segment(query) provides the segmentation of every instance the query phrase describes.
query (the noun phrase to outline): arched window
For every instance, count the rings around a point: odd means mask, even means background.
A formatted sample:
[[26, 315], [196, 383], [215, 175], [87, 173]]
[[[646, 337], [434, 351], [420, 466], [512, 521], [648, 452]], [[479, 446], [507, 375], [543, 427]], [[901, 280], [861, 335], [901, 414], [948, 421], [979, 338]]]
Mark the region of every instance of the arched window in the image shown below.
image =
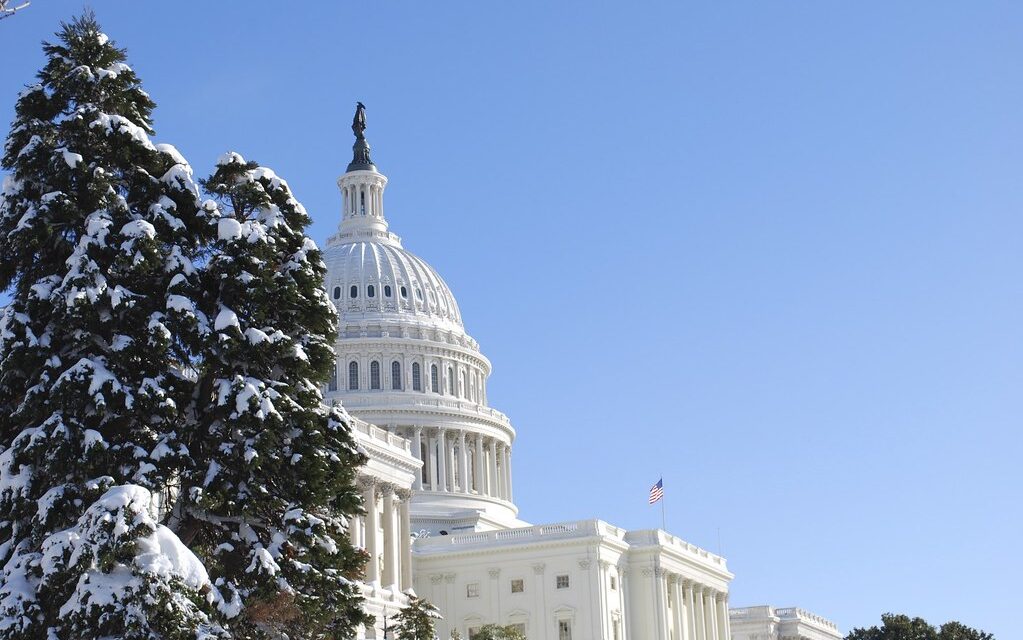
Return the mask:
[[448, 395], [455, 395], [454, 388], [454, 373], [453, 368], [449, 367], [448, 370]]
[[422, 391], [421, 371], [419, 362], [414, 362], [412, 365], [412, 386], [414, 391]]
[[374, 390], [378, 390], [381, 388], [380, 383], [380, 365], [378, 361], [372, 361], [370, 365], [370, 389]]
[[348, 390], [359, 390], [359, 367], [357, 361], [350, 361], [348, 368]]
[[367, 295], [370, 299], [371, 298], [375, 297], [375, 286], [371, 284], [367, 286]]
[[465, 388], [465, 381], [464, 376], [460, 374], [459, 377], [459, 397], [462, 398], [466, 397]]
[[358, 297], [358, 289], [357, 285], [352, 285], [350, 288], [350, 298], [354, 299]]
[[439, 371], [437, 365], [433, 364], [431, 367], [431, 388], [432, 392], [436, 393], [440, 393], [439, 378]]
[[341, 296], [341, 287], [337, 286], [333, 289], [333, 298], [338, 300]]
[[408, 297], [407, 293], [407, 289], [405, 286], [401, 286], [400, 289], [400, 294], [402, 298], [406, 298]]
[[338, 391], [338, 383], [337, 379], [338, 375], [337, 364], [336, 361], [333, 366], [331, 374], [328, 383], [328, 391]]
[[384, 288], [384, 296], [388, 298], [392, 297], [392, 291], [390, 285], [385, 285]]
[[366, 202], [366, 194], [364, 190], [360, 192], [360, 214], [365, 216], [366, 210], [365, 204]]
[[392, 361], [391, 370], [392, 386], [392, 390], [402, 390], [401, 369], [401, 365], [399, 361]]

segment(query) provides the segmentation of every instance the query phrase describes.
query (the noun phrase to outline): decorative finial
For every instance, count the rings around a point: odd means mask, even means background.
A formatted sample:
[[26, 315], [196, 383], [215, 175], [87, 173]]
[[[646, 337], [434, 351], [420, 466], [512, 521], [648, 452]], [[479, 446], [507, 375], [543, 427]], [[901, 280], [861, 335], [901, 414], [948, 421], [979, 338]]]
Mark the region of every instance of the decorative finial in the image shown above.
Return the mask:
[[356, 141], [353, 147], [353, 161], [347, 166], [347, 171], [366, 170], [377, 171], [370, 157], [370, 147], [365, 138], [364, 132], [366, 128], [365, 105], [358, 101], [352, 124], [352, 130], [356, 137]]

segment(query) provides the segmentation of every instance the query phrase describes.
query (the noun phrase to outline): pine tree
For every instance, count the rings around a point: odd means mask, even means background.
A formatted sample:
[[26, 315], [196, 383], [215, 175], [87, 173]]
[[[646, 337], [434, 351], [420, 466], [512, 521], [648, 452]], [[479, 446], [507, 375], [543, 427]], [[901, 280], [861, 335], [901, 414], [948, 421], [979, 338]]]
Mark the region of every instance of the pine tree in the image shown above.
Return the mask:
[[288, 639], [353, 637], [356, 626], [371, 621], [362, 611], [358, 583], [366, 555], [352, 547], [346, 532], [347, 517], [359, 512], [361, 502], [354, 483], [356, 470], [366, 458], [358, 451], [344, 411], [324, 406], [321, 389], [334, 365], [333, 341], [338, 320], [323, 287], [325, 268], [318, 248], [303, 232], [311, 220], [282, 178], [234, 153], [223, 156], [214, 174], [202, 183], [212, 198], [203, 205], [218, 234], [204, 274], [207, 295], [202, 305], [214, 325], [204, 344], [195, 436], [189, 448], [204, 465], [185, 474], [175, 527], [204, 560], [221, 597], [221, 609], [237, 639], [283, 638], [286, 629]]
[[412, 592], [407, 592], [409, 603], [394, 617], [397, 623], [396, 634], [397, 640], [435, 640], [435, 621], [443, 618], [437, 608], [429, 602], [416, 596]]
[[103, 34], [91, 14], [64, 25], [55, 44], [43, 45], [48, 62], [17, 102], [15, 119], [5, 147], [3, 167], [9, 171], [0, 201], [0, 287], [13, 297], [0, 322], [0, 560], [0, 638], [63, 640], [73, 638], [203, 638], [220, 633], [203, 612], [208, 600], [199, 594], [211, 588], [190, 552], [168, 530], [152, 520], [152, 495], [163, 496], [189, 458], [183, 440], [184, 409], [194, 395], [195, 379], [192, 363], [204, 322], [195, 305], [199, 282], [193, 263], [203, 245], [207, 227], [188, 165], [173, 147], [150, 142], [152, 103], [121, 51]]

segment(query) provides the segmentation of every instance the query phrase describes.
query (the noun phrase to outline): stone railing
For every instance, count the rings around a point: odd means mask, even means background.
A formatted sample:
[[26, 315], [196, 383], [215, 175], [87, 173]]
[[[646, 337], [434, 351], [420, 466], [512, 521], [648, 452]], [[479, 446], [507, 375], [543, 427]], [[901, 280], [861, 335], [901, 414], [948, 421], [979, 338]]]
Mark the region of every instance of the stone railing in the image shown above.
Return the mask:
[[495, 409], [473, 402], [436, 396], [425, 395], [417, 397], [418, 392], [345, 392], [341, 397], [342, 404], [346, 407], [373, 408], [378, 406], [401, 410], [413, 410], [420, 408], [427, 410], [452, 410], [471, 415], [481, 416], [510, 427], [510, 422], [506, 415]]
[[617, 533], [622, 530], [597, 520], [578, 521], [482, 532], [476, 532], [418, 539], [415, 543], [415, 549], [419, 551], [427, 551], [435, 549], [468, 546], [482, 546], [510, 541], [532, 542], [544, 540], [586, 537], [597, 535], [608, 535], [621, 538]]
[[729, 610], [729, 617], [739, 619], [774, 617], [774, 612], [773, 607], [765, 605], [759, 606], [739, 608], [734, 608]]
[[397, 435], [377, 426], [356, 418], [352, 417], [351, 420], [353, 428], [358, 438], [360, 435], [364, 438], [386, 444], [392, 447], [398, 448], [411, 455], [411, 445], [409, 440], [401, 436]]
[[813, 613], [796, 607], [789, 607], [775, 609], [775, 615], [784, 620], [790, 620], [797, 619], [800, 621], [813, 623], [831, 630], [838, 631], [837, 625], [829, 620]]
[[683, 540], [662, 530], [645, 530], [632, 532], [625, 537], [625, 541], [631, 544], [658, 544], [682, 553], [725, 568], [726, 562], [724, 558]]

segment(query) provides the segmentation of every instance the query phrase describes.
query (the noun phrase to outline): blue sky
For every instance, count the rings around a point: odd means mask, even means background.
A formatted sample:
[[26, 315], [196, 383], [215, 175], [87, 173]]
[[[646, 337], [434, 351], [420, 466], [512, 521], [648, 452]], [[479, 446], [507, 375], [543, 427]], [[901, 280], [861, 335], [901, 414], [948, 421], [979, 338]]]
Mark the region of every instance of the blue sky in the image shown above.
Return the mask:
[[[315, 218], [312, 235], [322, 242], [341, 218], [335, 180], [350, 159], [352, 107], [366, 102], [374, 160], [389, 177], [387, 217], [408, 248], [433, 263], [455, 291], [468, 328], [494, 363], [489, 396], [520, 430], [515, 450], [516, 498], [524, 518], [539, 522], [599, 517], [632, 529], [659, 526], [660, 511], [646, 505], [646, 490], [663, 473], [669, 530], [726, 557], [735, 576], [731, 604], [798, 605], [834, 619], [843, 630], [875, 623], [883, 611], [907, 612], [937, 622], [956, 618], [1007, 639], [1017, 630], [1023, 490], [1023, 180], [1023, 6], [1016, 2], [642, 2], [135, 3], [96, 0], [92, 5], [109, 35], [124, 47], [157, 103], [156, 139], [176, 145], [203, 175], [228, 148], [273, 167], [287, 179]], [[0, 27], [0, 117], [9, 123], [16, 93], [43, 63], [39, 44], [83, 4], [39, 0]]]

